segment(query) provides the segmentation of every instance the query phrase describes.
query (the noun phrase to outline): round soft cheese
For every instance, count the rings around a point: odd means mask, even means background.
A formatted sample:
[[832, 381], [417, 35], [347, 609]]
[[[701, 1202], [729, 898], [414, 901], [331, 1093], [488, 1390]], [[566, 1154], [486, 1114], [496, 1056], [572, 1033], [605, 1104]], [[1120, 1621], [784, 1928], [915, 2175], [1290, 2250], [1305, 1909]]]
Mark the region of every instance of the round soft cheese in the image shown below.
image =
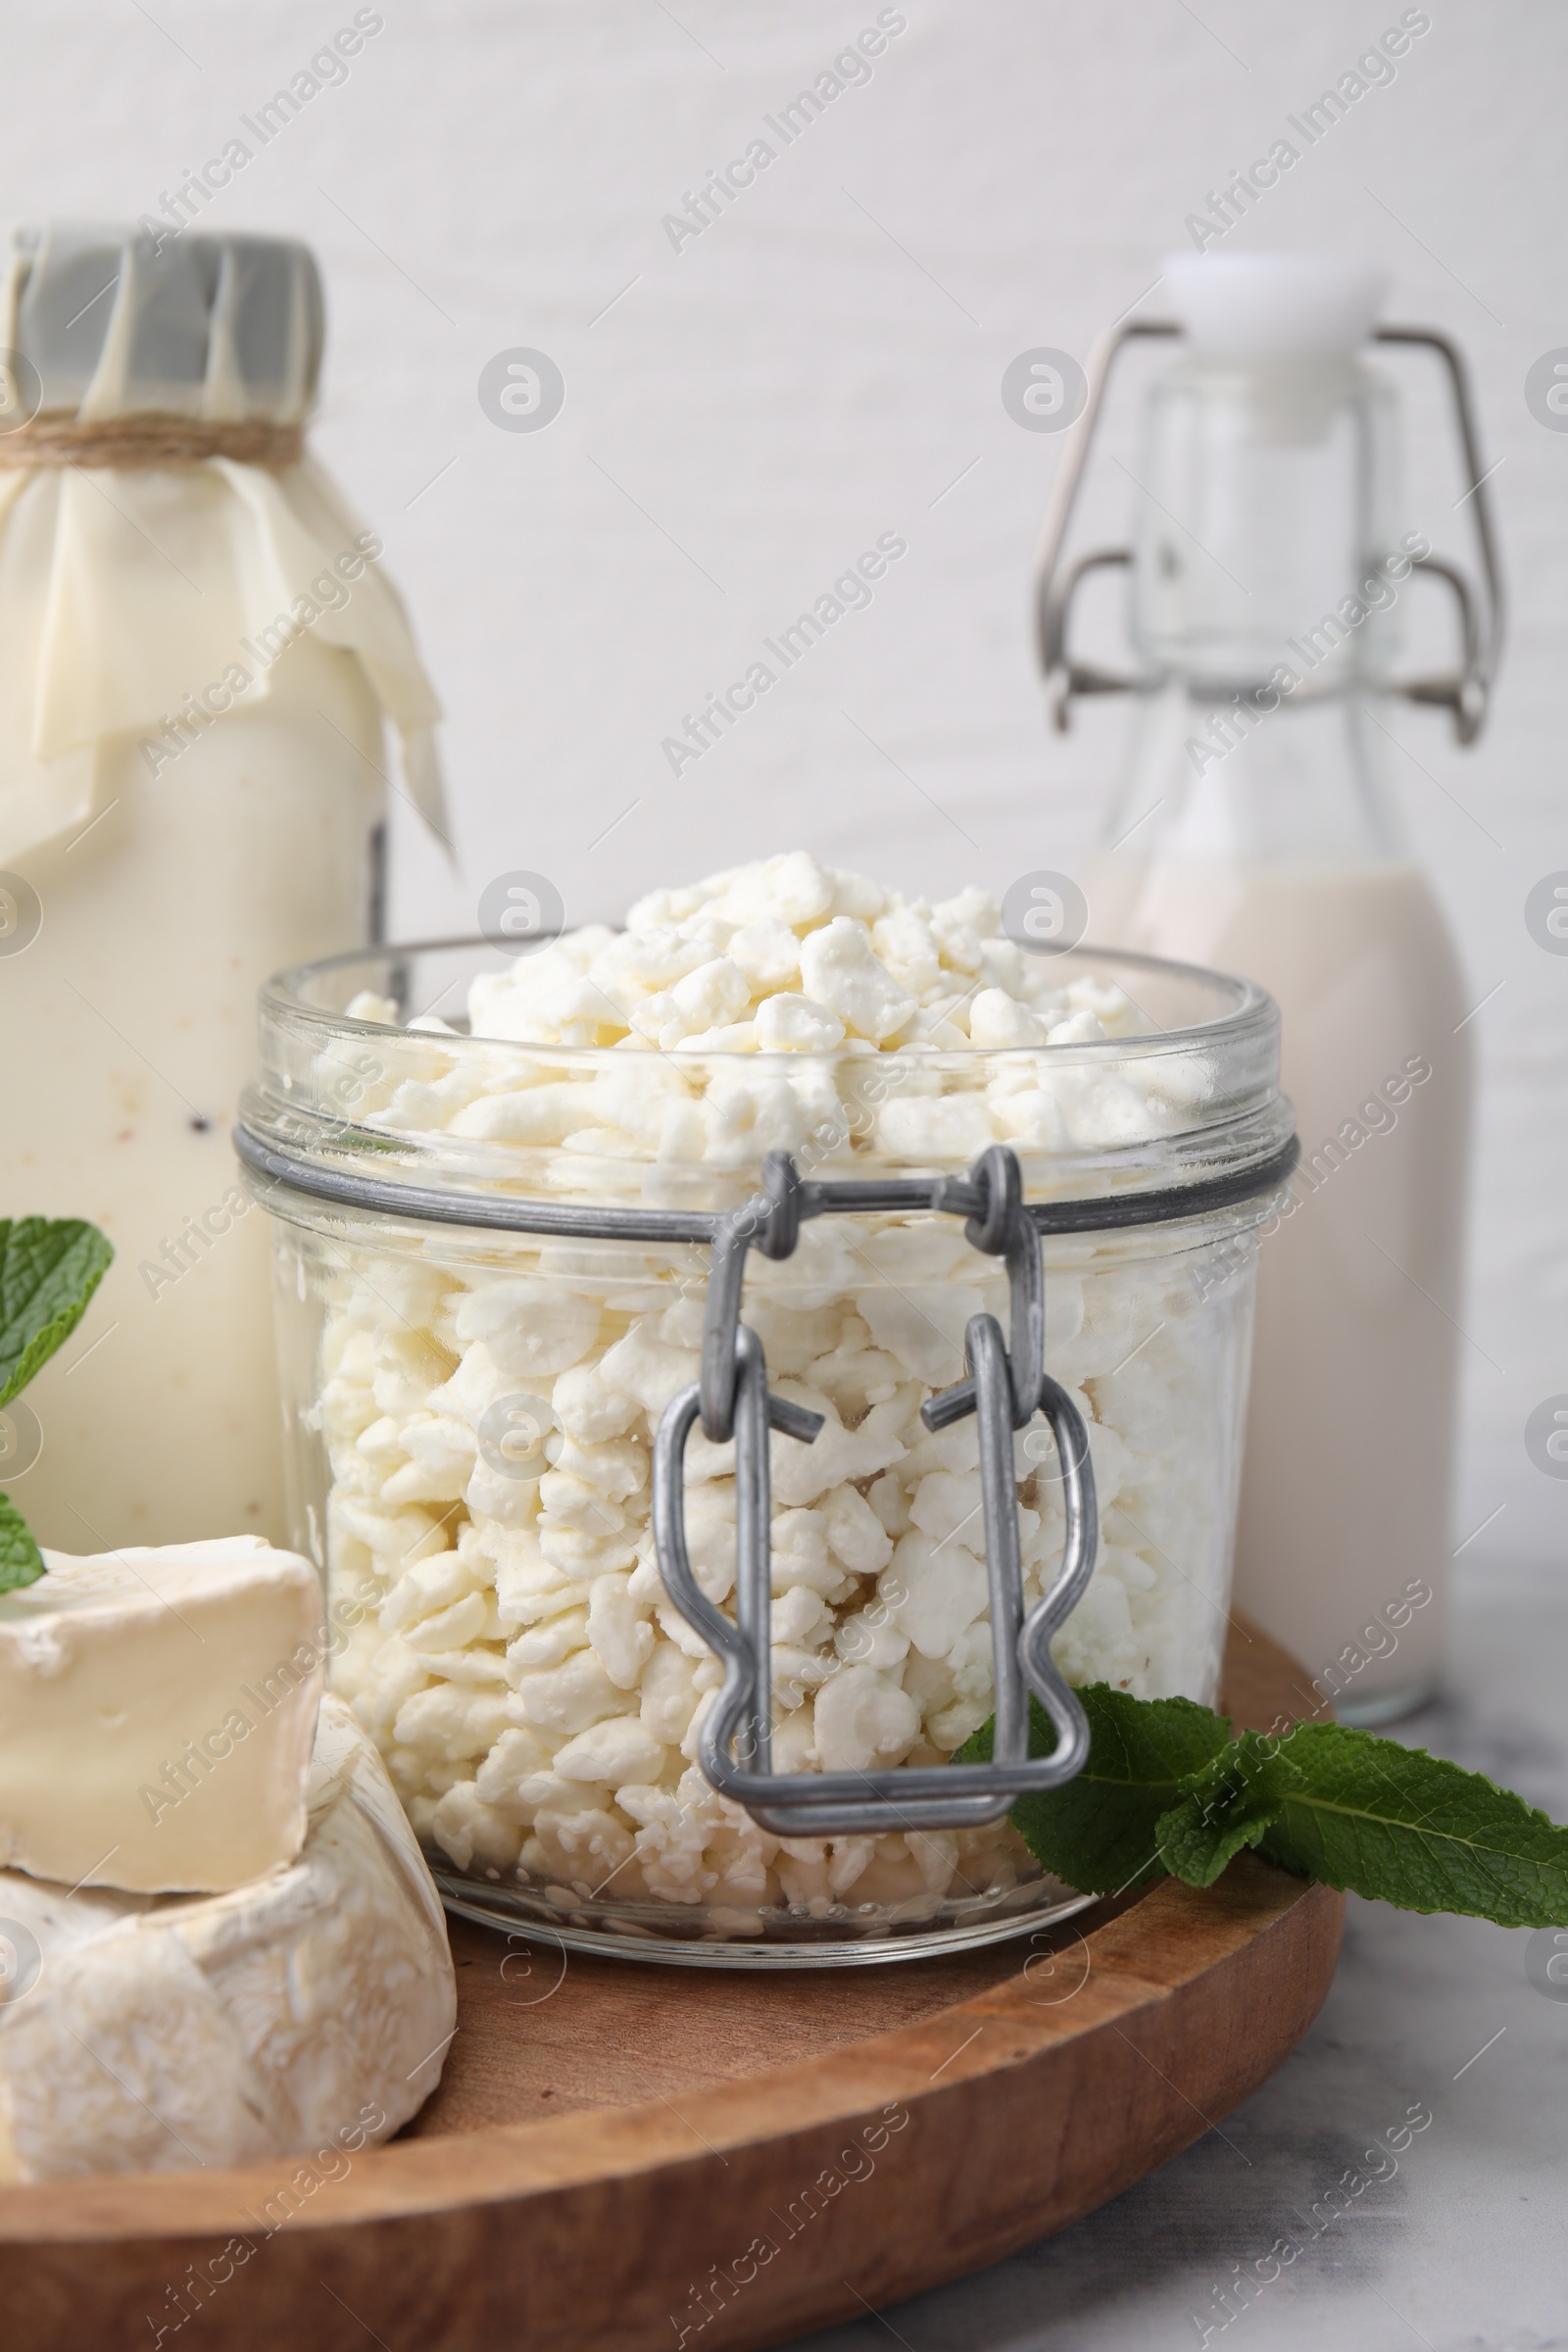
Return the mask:
[[456, 2023], [455, 1979], [439, 1897], [375, 1750], [345, 1704], [322, 1701], [308, 1797], [309, 1831], [297, 1861], [221, 1895], [158, 1897], [58, 1885], [0, 1870], [0, 2179], [24, 2181], [121, 2172], [191, 2170], [302, 2155], [340, 2172], [357, 2150], [397, 2131], [434, 2090]]

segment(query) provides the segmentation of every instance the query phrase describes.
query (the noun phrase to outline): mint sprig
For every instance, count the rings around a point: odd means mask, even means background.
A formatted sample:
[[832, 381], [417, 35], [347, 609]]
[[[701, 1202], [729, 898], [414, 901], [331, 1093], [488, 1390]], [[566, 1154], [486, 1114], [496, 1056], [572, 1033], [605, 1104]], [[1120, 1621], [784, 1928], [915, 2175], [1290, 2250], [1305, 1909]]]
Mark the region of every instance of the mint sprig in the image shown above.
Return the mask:
[[[1278, 1736], [1247, 1732], [1233, 1739], [1229, 1720], [1183, 1699], [1140, 1700], [1102, 1684], [1079, 1690], [1091, 1727], [1091, 1752], [1082, 1774], [1059, 1790], [1019, 1799], [1009, 1816], [1044, 1868], [1085, 1892], [1106, 1894], [1141, 1885], [1163, 1870], [1189, 1884], [1207, 1887], [1245, 1847], [1286, 1871], [1415, 1912], [1452, 1912], [1524, 1927], [1568, 1926], [1568, 1831], [1492, 1781], [1419, 1749], [1334, 1723], [1300, 1724]], [[1050, 1754], [1054, 1736], [1043, 1711], [1031, 1709], [1031, 1754]], [[989, 1723], [960, 1751], [961, 1761], [990, 1756]]]
[[0, 1407], [16, 1396], [75, 1328], [113, 1257], [113, 1249], [99, 1228], [84, 1220], [31, 1217], [19, 1220], [0, 1219]]
[[1194, 1886], [1212, 1885], [1238, 1851], [1262, 1844], [1288, 1797], [1301, 1788], [1303, 1778], [1283, 1741], [1248, 1731], [1223, 1746], [1206, 1766], [1184, 1781], [1182, 1801], [1162, 1815], [1155, 1828], [1156, 1844], [1165, 1869]]
[[[0, 1408], [14, 1399], [75, 1329], [113, 1257], [113, 1248], [99, 1229], [86, 1220], [0, 1219]], [[0, 1493], [0, 1593], [30, 1585], [45, 1574], [43, 1558], [24, 1517], [10, 1497]]]
[[1446, 1911], [1484, 1917], [1505, 1926], [1536, 1928], [1568, 1924], [1568, 1831], [1484, 1776], [1430, 1754], [1348, 1727], [1324, 1723], [1300, 1726], [1280, 1744], [1301, 1777], [1300, 1786], [1286, 1794], [1257, 1850], [1281, 1868], [1423, 1913]]
[[[1044, 1868], [1085, 1892], [1117, 1894], [1161, 1874], [1156, 1829], [1163, 1815], [1181, 1799], [1187, 1779], [1225, 1748], [1230, 1725], [1207, 1709], [1181, 1697], [1137, 1702], [1102, 1684], [1078, 1690], [1092, 1729], [1090, 1758], [1078, 1776], [1059, 1790], [1020, 1798], [1009, 1816]], [[1031, 1698], [1030, 1754], [1049, 1754], [1054, 1740], [1050, 1720]], [[994, 1725], [987, 1721], [958, 1751], [956, 1762], [990, 1761]]]
[[35, 1541], [24, 1519], [7, 1494], [0, 1494], [0, 1594], [35, 1583], [45, 1572], [44, 1563]]

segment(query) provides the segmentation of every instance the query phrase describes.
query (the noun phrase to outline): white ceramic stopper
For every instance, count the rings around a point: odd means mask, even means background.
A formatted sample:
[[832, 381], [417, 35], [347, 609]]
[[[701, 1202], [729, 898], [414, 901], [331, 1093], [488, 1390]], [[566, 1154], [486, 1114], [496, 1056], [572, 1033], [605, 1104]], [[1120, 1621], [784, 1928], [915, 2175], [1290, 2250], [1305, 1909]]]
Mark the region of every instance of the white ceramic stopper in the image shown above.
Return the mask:
[[1261, 359], [1353, 352], [1366, 340], [1375, 321], [1387, 284], [1386, 273], [1375, 266], [1340, 257], [1274, 254], [1182, 255], [1167, 259], [1163, 280], [1179, 319], [1197, 350], [1218, 356]]

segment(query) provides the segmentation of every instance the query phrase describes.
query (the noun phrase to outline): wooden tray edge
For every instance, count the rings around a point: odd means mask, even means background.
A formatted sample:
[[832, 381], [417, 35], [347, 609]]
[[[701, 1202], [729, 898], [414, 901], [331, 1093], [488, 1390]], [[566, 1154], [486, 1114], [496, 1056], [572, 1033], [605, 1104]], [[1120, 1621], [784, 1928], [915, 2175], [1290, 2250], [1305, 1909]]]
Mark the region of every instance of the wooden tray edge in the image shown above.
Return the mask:
[[[17, 2349], [80, 2340], [82, 2244], [94, 2245], [96, 2316], [106, 2340], [111, 2314], [139, 2339], [181, 2278], [243, 2243], [222, 2302], [202, 2312], [209, 2342], [250, 2346], [289, 2335], [298, 2349], [346, 2341], [344, 2309], [390, 2346], [458, 2352], [527, 2342], [531, 2352], [627, 2352], [688, 2340], [710, 2352], [760, 2345], [963, 2275], [1069, 2224], [1181, 2150], [1254, 2089], [1287, 2056], [1316, 2014], [1333, 1976], [1345, 1898], [1243, 1859], [1206, 1894], [1168, 1882], [1089, 1936], [1089, 1981], [1066, 2002], [1040, 2004], [1023, 1975], [913, 2025], [798, 2066], [685, 2097], [678, 2112], [658, 2104], [369, 2151], [282, 2229], [262, 2236], [255, 2218], [288, 2174], [286, 2163], [207, 2180], [186, 2175], [41, 2186], [9, 2195], [0, 2263]], [[775, 2248], [749, 2280], [735, 2278], [764, 2241]], [[780, 2171], [801, 2187], [778, 2211]], [[183, 2207], [176, 2227], [167, 2191], [177, 2180]]]
[[[403, 2141], [357, 2156], [346, 2179], [314, 2184], [291, 2220], [270, 2230], [264, 2216], [298, 2158], [224, 2172], [42, 2183], [0, 2194], [0, 2279], [14, 2352], [74, 2352], [81, 2340], [162, 2342], [198, 2315], [209, 2348], [323, 2352], [373, 2338], [388, 2352], [559, 2352], [746, 2351], [959, 2277], [1068, 2225], [1181, 2150], [1265, 2081], [1311, 2024], [1334, 1975], [1345, 1898], [1275, 1872], [1246, 1854], [1205, 1893], [1167, 1881], [1134, 1903], [1035, 1934], [1028, 1944], [1085, 1946], [1088, 1974], [1042, 1977], [1022, 1945], [1011, 1975], [910, 2023], [775, 2069], [643, 2104]], [[1239, 1723], [1261, 1728], [1298, 1709], [1301, 1670], [1254, 1628], [1236, 1627], [1227, 1665], [1227, 1701]]]

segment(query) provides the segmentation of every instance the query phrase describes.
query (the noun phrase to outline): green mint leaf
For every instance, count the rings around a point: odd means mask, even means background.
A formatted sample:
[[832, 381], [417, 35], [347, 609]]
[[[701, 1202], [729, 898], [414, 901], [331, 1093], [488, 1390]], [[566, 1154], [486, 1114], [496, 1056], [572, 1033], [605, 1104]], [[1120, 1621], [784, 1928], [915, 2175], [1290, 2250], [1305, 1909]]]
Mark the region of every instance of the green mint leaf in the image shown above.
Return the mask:
[[1484, 1917], [1509, 1927], [1568, 1926], [1568, 1833], [1515, 1794], [1453, 1763], [1348, 1727], [1326, 1723], [1299, 1726], [1279, 1743], [1301, 1783], [1284, 1795], [1276, 1820], [1258, 1841], [1264, 1858], [1287, 1870], [1415, 1912], [1451, 1912]]
[[[1083, 1772], [1060, 1789], [1019, 1798], [1009, 1816], [1042, 1867], [1085, 1893], [1117, 1893], [1160, 1874], [1156, 1826], [1184, 1795], [1186, 1782], [1228, 1745], [1229, 1721], [1182, 1697], [1143, 1701], [1100, 1683], [1077, 1690], [1091, 1725], [1091, 1751]], [[1055, 1741], [1049, 1719], [1031, 1699], [1030, 1754], [1049, 1755]], [[967, 1740], [956, 1761], [990, 1760], [994, 1726], [988, 1722]]]
[[1160, 1858], [1169, 1872], [1192, 1886], [1206, 1886], [1213, 1883], [1238, 1851], [1257, 1845], [1277, 1817], [1288, 1795], [1302, 1785], [1303, 1776], [1275, 1739], [1248, 1731], [1223, 1749], [1200, 1771], [1185, 1777], [1183, 1801], [1161, 1816], [1156, 1829]]
[[75, 1328], [113, 1256], [112, 1247], [97, 1227], [83, 1220], [0, 1219], [0, 1407], [19, 1394]]
[[7, 1495], [0, 1494], [0, 1593], [20, 1589], [35, 1582], [45, 1574], [45, 1566], [35, 1542], [23, 1516]]

